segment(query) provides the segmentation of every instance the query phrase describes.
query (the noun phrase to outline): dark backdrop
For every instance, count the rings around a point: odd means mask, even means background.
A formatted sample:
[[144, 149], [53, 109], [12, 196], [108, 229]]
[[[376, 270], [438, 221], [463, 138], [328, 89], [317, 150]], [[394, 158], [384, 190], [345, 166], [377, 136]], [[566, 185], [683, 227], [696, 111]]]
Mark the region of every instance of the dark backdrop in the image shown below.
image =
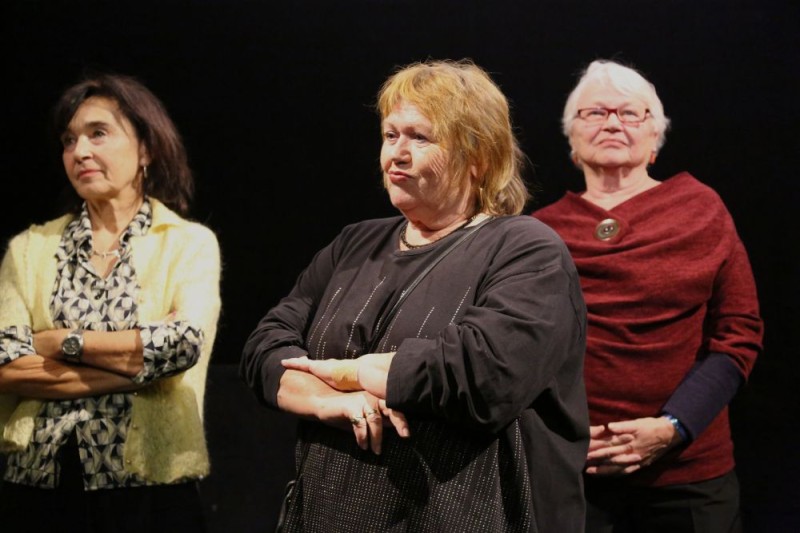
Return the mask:
[[0, 27], [5, 95], [0, 132], [3, 182], [1, 240], [53, 215], [56, 196], [65, 183], [58, 146], [47, 132], [50, 109], [60, 92], [89, 68], [137, 75], [163, 99], [186, 140], [199, 191], [193, 216], [218, 232], [224, 256], [223, 311], [209, 390], [208, 430], [216, 469], [203, 488], [215, 530], [262, 530], [273, 518], [280, 488], [290, 471], [291, 419], [262, 410], [238, 382], [234, 369], [244, 340], [259, 318], [287, 291], [310, 258], [348, 222], [394, 214], [382, 190], [378, 168], [379, 124], [372, 107], [378, 87], [395, 67], [418, 59], [470, 57], [491, 72], [512, 102], [518, 137], [532, 164], [526, 176], [537, 197], [530, 207], [549, 203], [583, 182], [567, 158], [567, 145], [559, 130], [560, 111], [579, 69], [595, 58], [611, 57], [636, 65], [656, 86], [674, 126], [651, 173], [660, 179], [686, 169], [719, 192], [733, 215], [752, 260], [767, 330], [766, 347], [748, 386], [734, 403], [733, 418], [745, 510], [753, 531], [798, 530], [798, 399], [794, 388], [799, 368], [793, 325], [797, 323], [798, 215], [797, 161], [800, 75], [797, 1], [610, 0], [605, 2], [472, 0], [424, 1], [400, 0], [194, 0], [84, 1], [6, 0], [0, 8]]

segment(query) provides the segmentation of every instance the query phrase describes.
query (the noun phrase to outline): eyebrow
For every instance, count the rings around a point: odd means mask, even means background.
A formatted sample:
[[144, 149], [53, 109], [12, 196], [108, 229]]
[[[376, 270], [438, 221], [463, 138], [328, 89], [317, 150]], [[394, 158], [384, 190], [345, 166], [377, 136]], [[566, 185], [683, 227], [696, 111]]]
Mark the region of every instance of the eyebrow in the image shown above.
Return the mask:
[[[106, 126], [110, 126], [110, 122], [100, 120], [96, 120], [94, 121], [87, 122], [80, 126], [80, 128], [90, 128]], [[69, 131], [69, 126], [68, 129]]]
[[390, 127], [402, 131], [406, 131], [410, 130], [415, 131], [433, 131], [433, 125], [426, 125], [418, 123], [408, 123], [401, 125], [391, 121], [385, 120], [381, 122], [381, 128]]
[[627, 107], [642, 105], [642, 106], [647, 107], [647, 103], [641, 102], [629, 101], [613, 106], [609, 105], [605, 103], [597, 103], [589, 104], [583, 109], [590, 108], [596, 108], [619, 109], [623, 109]]
[[66, 128], [62, 133], [60, 137], [62, 138], [67, 135], [81, 129], [90, 129], [100, 127], [109, 127], [110, 123], [106, 121], [98, 120], [94, 120], [80, 125], [76, 128], [71, 127], [68, 123]]

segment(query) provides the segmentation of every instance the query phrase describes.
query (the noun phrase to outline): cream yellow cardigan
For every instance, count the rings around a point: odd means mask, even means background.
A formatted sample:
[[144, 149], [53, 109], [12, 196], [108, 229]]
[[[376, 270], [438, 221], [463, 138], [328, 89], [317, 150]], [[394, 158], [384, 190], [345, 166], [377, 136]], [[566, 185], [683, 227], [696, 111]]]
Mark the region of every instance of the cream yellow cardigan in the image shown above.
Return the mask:
[[[124, 452], [125, 468], [151, 482], [169, 483], [182, 478], [199, 478], [209, 473], [209, 461], [202, 422], [205, 381], [221, 304], [219, 294], [220, 260], [218, 243], [213, 233], [202, 225], [184, 220], [155, 199], [151, 199], [153, 219], [148, 235], [131, 238], [132, 262], [141, 288], [138, 303], [138, 319], [143, 322], [159, 321], [174, 312], [177, 319], [186, 320], [204, 331], [204, 341], [199, 360], [194, 367], [178, 375], [156, 381], [134, 394], [131, 421]], [[12, 239], [0, 267], [0, 328], [28, 325], [35, 332], [54, 328], [49, 306], [57, 273], [55, 255], [64, 230], [73, 216], [66, 215], [42, 225], [35, 225]], [[25, 449], [32, 436], [34, 418], [41, 408], [42, 401], [0, 394], [0, 449], [7, 452]]]

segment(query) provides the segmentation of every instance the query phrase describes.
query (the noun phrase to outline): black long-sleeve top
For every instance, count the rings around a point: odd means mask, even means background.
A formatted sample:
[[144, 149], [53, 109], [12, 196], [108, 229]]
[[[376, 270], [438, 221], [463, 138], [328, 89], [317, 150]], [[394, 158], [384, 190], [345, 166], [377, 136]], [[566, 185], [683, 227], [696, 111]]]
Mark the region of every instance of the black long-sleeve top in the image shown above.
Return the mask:
[[[582, 371], [585, 342], [585, 310], [577, 275], [566, 247], [549, 228], [529, 217], [504, 217], [490, 221], [435, 267], [403, 303], [375, 351], [396, 351], [388, 376], [387, 405], [408, 416], [412, 437], [403, 440], [387, 429], [380, 457], [359, 449], [351, 432], [346, 432], [315, 422], [301, 422], [298, 457], [302, 463], [299, 493], [288, 520], [289, 530], [451, 531], [582, 531], [583, 524], [582, 469], [588, 444], [588, 419]], [[263, 402], [276, 408], [283, 359], [306, 354], [311, 358], [354, 358], [363, 354], [380, 322], [400, 293], [438, 253], [466, 230], [462, 229], [427, 247], [406, 251], [398, 250], [398, 238], [404, 219], [397, 217], [349, 225], [331, 244], [319, 252], [300, 277], [291, 293], [265, 316], [247, 342], [242, 363], [243, 376]]]

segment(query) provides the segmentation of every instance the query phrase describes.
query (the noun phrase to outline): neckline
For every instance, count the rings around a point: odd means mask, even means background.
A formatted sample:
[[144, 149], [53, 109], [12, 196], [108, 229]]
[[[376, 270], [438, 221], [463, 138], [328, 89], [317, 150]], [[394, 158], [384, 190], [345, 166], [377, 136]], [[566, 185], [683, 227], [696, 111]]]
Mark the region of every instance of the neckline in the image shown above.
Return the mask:
[[675, 186], [674, 184], [681, 181], [686, 176], [690, 176], [686, 173], [682, 172], [678, 174], [659, 182], [659, 185], [652, 187], [634, 195], [622, 202], [609, 209], [605, 208], [586, 199], [582, 195], [586, 190], [577, 193], [570, 190], [567, 194], [582, 205], [589, 206], [593, 209], [607, 214], [620, 215], [619, 211], [628, 206], [635, 204], [638, 199], [647, 198], [655, 194], [660, 194], [660, 191], [668, 191]]
[[398, 229], [393, 232], [394, 249], [393, 253], [400, 256], [419, 255], [438, 249], [440, 244], [449, 242], [453, 236], [460, 235], [464, 231], [471, 228], [477, 224], [481, 224], [497, 217], [483, 213], [478, 213], [475, 217], [438, 240], [415, 248], [407, 249], [401, 249], [397, 243], [408, 222], [403, 216], [400, 216], [400, 223]]
[[406, 219], [405, 223], [403, 224], [399, 233], [399, 239], [402, 245], [406, 247], [406, 251], [429, 247], [446, 238], [450, 235], [468, 226], [477, 218], [480, 213], [476, 213], [459, 226], [455, 228], [448, 233], [430, 242], [418, 245], [412, 244], [407, 241], [406, 234], [410, 222]]

